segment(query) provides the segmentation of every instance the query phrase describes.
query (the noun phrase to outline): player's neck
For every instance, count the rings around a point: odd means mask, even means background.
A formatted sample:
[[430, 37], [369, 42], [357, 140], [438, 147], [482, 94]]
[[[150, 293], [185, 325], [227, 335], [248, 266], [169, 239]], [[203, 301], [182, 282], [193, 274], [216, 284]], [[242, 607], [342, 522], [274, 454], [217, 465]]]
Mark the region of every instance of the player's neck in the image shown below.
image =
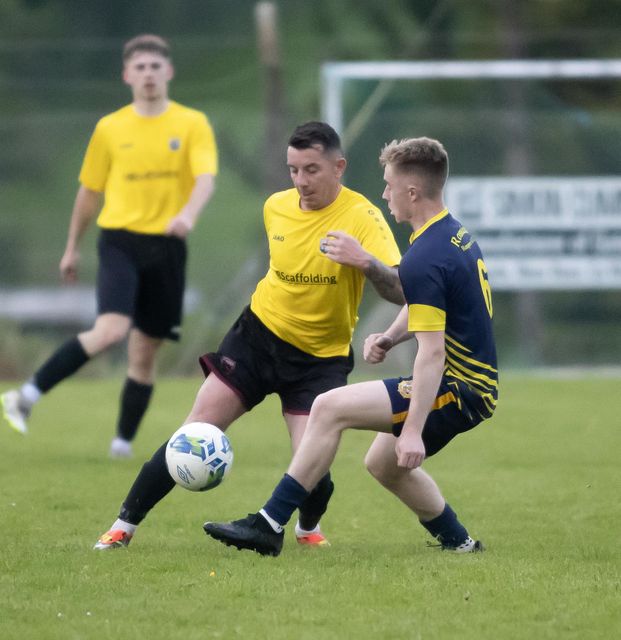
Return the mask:
[[434, 200], [432, 201], [428, 201], [421, 205], [419, 210], [416, 211], [410, 220], [413, 231], [415, 232], [421, 228], [436, 216], [445, 210], [446, 206], [442, 200]]
[[164, 97], [156, 100], [144, 100], [138, 99], [134, 100], [133, 105], [136, 112], [140, 115], [146, 117], [152, 117], [160, 115], [166, 111], [169, 105], [169, 101], [168, 97]]

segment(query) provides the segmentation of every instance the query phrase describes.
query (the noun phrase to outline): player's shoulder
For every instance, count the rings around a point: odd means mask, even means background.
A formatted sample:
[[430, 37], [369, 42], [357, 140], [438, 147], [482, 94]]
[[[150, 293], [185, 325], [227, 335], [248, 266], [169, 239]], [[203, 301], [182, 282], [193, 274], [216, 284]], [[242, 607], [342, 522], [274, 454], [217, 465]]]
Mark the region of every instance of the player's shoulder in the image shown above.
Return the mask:
[[297, 206], [299, 199], [299, 194], [295, 188], [291, 188], [276, 192], [267, 197], [265, 204], [266, 207], [293, 206]]
[[462, 223], [456, 218], [447, 210], [446, 215], [439, 221], [443, 223], [445, 232], [449, 233], [453, 233], [461, 229], [465, 229]]
[[130, 104], [122, 107], [100, 118], [96, 125], [98, 129], [105, 130], [125, 122], [135, 116], [135, 112], [133, 106]]
[[186, 119], [189, 121], [203, 123], [208, 120], [206, 114], [199, 110], [171, 100], [169, 103], [169, 107], [170, 113], [176, 117], [181, 117]]
[[347, 205], [354, 210], [369, 213], [371, 209], [374, 213], [379, 212], [379, 208], [375, 205], [364, 195], [347, 187], [343, 186], [341, 189], [341, 196]]
[[442, 242], [448, 238], [449, 239], [460, 231], [463, 227], [460, 222], [456, 219], [447, 210], [438, 215], [437, 218], [428, 223], [418, 238], [425, 241], [418, 244], [424, 245], [431, 244], [437, 242]]
[[449, 213], [445, 217], [438, 221], [437, 225], [432, 225], [432, 229], [436, 226], [435, 233], [430, 234], [431, 244], [442, 245], [451, 249], [460, 249], [460, 252], [450, 251], [450, 255], [458, 255], [467, 254], [472, 247], [479, 251], [478, 245], [475, 238], [463, 224]]
[[340, 205], [340, 209], [342, 213], [356, 228], [363, 229], [376, 228], [378, 221], [383, 220], [383, 215], [379, 208], [372, 203], [367, 197], [360, 193], [343, 186], [339, 195]]
[[413, 237], [411, 246], [408, 252], [410, 260], [414, 262], [432, 265], [440, 264], [445, 266], [454, 263], [459, 263], [463, 251], [455, 251], [462, 248], [470, 239], [469, 234], [460, 222], [447, 213], [424, 229], [420, 234]]

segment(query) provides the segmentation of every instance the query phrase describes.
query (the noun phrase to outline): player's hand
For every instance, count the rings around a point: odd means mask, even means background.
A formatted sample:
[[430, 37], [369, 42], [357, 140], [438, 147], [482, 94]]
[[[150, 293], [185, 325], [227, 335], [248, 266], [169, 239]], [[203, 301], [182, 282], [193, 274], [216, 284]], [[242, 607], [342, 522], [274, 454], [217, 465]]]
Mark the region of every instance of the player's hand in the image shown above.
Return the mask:
[[61, 278], [65, 283], [75, 283], [78, 279], [78, 268], [80, 257], [78, 250], [66, 250], [61, 259], [59, 267]]
[[170, 220], [165, 231], [165, 235], [179, 237], [177, 238], [185, 239], [192, 230], [194, 225], [190, 220], [181, 213]]
[[376, 333], [368, 336], [365, 340], [363, 348], [363, 357], [366, 362], [373, 364], [384, 362], [387, 352], [393, 347], [393, 339], [388, 335], [381, 333]]
[[395, 451], [397, 456], [397, 465], [402, 468], [413, 469], [421, 466], [425, 458], [426, 453], [421, 434], [414, 430], [404, 428], [401, 434], [397, 439], [395, 447]]
[[358, 240], [350, 235], [342, 231], [329, 231], [326, 235], [320, 242], [320, 250], [330, 259], [337, 263], [361, 269], [366, 268], [372, 258], [370, 254], [364, 250]]

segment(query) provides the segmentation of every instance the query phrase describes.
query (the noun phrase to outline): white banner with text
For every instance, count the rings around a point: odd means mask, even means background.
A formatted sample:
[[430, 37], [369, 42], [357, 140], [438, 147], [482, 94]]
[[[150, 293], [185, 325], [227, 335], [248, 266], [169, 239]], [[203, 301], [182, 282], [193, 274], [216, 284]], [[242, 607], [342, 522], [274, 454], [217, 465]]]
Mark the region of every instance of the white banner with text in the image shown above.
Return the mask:
[[621, 178], [611, 177], [449, 177], [446, 192], [446, 201], [450, 212], [472, 233], [482, 249], [493, 290], [579, 289], [621, 289]]

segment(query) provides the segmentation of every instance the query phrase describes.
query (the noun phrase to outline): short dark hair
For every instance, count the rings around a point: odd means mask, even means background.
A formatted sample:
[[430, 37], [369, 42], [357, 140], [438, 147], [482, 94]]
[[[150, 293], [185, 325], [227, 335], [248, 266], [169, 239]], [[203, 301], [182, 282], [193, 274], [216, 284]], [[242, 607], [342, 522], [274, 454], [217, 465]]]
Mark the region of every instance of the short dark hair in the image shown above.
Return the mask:
[[299, 149], [307, 149], [317, 145], [321, 145], [324, 151], [342, 151], [341, 146], [341, 142], [338, 134], [331, 126], [324, 122], [314, 121], [310, 121], [296, 127], [289, 140], [289, 146]]
[[166, 58], [170, 59], [171, 55], [169, 42], [162, 37], [154, 34], [142, 34], [133, 38], [126, 42], [123, 48], [123, 62], [126, 62], [135, 52], [147, 52], [156, 53]]
[[416, 173], [421, 174], [427, 179], [428, 195], [435, 196], [442, 191], [448, 175], [449, 165], [448, 155], [443, 145], [437, 140], [425, 137], [394, 140], [386, 144], [382, 150], [379, 158], [381, 166], [391, 165], [398, 171], [402, 173]]

